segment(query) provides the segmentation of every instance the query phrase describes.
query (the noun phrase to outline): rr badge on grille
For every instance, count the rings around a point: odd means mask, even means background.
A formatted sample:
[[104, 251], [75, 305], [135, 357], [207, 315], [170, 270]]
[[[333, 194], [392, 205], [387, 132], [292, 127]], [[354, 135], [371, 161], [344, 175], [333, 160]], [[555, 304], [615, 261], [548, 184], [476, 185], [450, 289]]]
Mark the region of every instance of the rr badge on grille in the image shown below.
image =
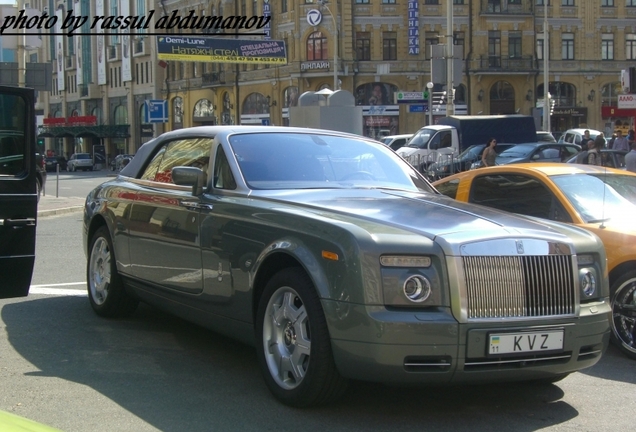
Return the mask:
[[516, 245], [517, 253], [520, 254], [524, 254], [524, 249], [523, 242], [520, 240], [516, 240]]

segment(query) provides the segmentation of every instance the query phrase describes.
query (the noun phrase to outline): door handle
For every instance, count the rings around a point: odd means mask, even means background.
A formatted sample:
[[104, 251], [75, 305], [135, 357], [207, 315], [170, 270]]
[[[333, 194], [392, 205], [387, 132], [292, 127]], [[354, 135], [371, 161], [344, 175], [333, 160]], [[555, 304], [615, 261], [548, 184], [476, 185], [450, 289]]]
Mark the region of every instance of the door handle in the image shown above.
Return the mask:
[[0, 226], [12, 227], [35, 226], [36, 222], [35, 218], [24, 218], [22, 219], [0, 219]]
[[180, 202], [180, 206], [182, 206], [192, 210], [212, 210], [213, 208], [214, 207], [210, 204], [203, 204], [199, 202], [187, 201], [184, 201]]

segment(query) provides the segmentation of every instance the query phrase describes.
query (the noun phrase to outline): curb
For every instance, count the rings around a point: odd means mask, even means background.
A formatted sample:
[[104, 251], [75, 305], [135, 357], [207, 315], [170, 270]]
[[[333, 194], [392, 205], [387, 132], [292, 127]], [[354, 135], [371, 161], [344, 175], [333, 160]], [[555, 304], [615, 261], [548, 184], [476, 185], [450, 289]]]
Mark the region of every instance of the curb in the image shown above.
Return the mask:
[[38, 210], [37, 215], [39, 217], [46, 217], [51, 216], [71, 213], [78, 212], [82, 211], [84, 207], [82, 206], [74, 206], [72, 207], [60, 208], [56, 209]]

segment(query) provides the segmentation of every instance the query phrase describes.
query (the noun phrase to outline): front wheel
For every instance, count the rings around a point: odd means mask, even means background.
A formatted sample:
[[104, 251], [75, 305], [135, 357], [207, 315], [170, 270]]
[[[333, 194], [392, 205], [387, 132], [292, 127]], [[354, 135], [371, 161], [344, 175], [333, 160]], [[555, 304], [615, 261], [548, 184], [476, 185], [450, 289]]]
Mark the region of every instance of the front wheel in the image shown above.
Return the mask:
[[293, 407], [304, 407], [322, 405], [332, 402], [341, 396], [347, 388], [347, 380], [340, 376], [335, 366], [326, 322], [319, 298], [310, 279], [301, 268], [289, 268], [281, 271], [274, 275], [268, 283], [259, 302], [255, 329], [256, 333], [258, 359], [268, 388], [282, 402]]
[[94, 233], [88, 249], [87, 272], [88, 298], [93, 309], [98, 315], [105, 317], [117, 317], [130, 315], [135, 311], [139, 303], [137, 299], [133, 298], [126, 292], [119, 274], [117, 270], [112, 241], [107, 227], [103, 226]]
[[612, 331], [612, 341], [630, 358], [636, 360], [636, 271], [629, 271], [622, 276], [612, 284], [611, 291], [612, 321], [611, 319]]

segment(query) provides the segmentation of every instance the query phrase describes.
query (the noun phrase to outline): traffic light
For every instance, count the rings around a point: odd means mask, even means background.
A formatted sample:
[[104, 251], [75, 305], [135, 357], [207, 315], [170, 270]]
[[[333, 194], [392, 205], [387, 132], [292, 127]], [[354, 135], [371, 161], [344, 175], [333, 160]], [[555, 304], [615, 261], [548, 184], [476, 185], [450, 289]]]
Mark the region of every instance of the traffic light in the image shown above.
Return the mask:
[[45, 142], [44, 138], [37, 138], [37, 145], [38, 147], [42, 147], [43, 148], [45, 146]]
[[429, 99], [429, 94], [428, 90], [424, 90], [423, 95], [424, 99], [427, 100]]
[[555, 104], [555, 100], [551, 98], [550, 98], [549, 102], [550, 106], [550, 115], [553, 115], [554, 111]]

